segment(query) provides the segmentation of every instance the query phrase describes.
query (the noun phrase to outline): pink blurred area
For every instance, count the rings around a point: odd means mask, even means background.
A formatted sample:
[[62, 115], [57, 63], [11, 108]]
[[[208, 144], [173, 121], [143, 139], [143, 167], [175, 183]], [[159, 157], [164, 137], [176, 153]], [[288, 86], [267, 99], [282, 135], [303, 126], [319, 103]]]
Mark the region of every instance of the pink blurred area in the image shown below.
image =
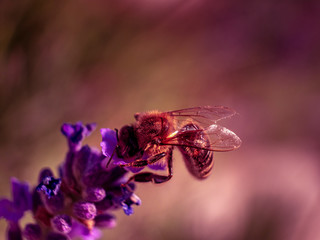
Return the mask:
[[[55, 169], [64, 158], [67, 146], [59, 130], [62, 122], [97, 122], [99, 127], [117, 128], [134, 121], [133, 113], [156, 109], [164, 111], [203, 105], [224, 105], [234, 109], [240, 114], [221, 123], [239, 135], [244, 142], [238, 151], [215, 154], [215, 166], [211, 176], [203, 181], [196, 180], [187, 172], [179, 151], [174, 152], [174, 175], [171, 181], [160, 185], [138, 184], [138, 194], [142, 200], [142, 206], [135, 208], [135, 214], [129, 217], [117, 211], [118, 227], [104, 232], [105, 239], [203, 239], [226, 240], [314, 240], [320, 237], [319, 181], [320, 177], [319, 151], [320, 87], [320, 60], [319, 1], [231, 1], [194, 1], [156, 1], [138, 0], [65, 2], [61, 1], [17, 1], [3, 0], [0, 4], [0, 189], [1, 196], [10, 196], [9, 182], [11, 175], [36, 185], [37, 173], [45, 165]], [[85, 142], [98, 147], [101, 141], [98, 130]], [[5, 221], [0, 219], [0, 235], [4, 237]]]

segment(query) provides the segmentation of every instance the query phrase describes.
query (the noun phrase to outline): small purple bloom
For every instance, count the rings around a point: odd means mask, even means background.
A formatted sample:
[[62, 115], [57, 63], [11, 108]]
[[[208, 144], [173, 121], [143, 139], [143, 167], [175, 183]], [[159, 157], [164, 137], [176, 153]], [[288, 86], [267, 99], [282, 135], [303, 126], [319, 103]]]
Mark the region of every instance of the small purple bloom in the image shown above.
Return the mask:
[[86, 137], [89, 136], [96, 127], [96, 124], [94, 123], [84, 125], [80, 122], [75, 123], [77, 124], [69, 124], [65, 123], [61, 128], [61, 132], [67, 137], [69, 145], [70, 150], [72, 151], [76, 151], [80, 149], [82, 140]]
[[47, 196], [50, 198], [51, 197], [57, 195], [58, 192], [60, 188], [61, 183], [61, 179], [56, 179], [51, 176], [46, 176], [48, 177], [44, 177], [42, 181], [36, 188], [36, 189], [38, 192], [42, 192]]
[[131, 194], [131, 196], [123, 201], [121, 203], [124, 211], [126, 215], [130, 215], [133, 214], [133, 208], [131, 206], [134, 204], [139, 206], [140, 204], [141, 206], [141, 201], [139, 197], [137, 195], [133, 194]]

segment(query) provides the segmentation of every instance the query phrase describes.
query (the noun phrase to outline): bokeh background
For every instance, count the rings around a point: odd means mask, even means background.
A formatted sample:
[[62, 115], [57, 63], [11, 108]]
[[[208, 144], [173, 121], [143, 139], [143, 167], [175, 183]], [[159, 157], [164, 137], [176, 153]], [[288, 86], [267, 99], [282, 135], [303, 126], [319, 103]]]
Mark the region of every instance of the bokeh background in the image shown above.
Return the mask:
[[[224, 105], [234, 109], [240, 114], [221, 123], [242, 137], [243, 144], [238, 151], [214, 154], [216, 161], [212, 175], [204, 181], [195, 180], [187, 171], [179, 152], [175, 150], [174, 175], [172, 180], [162, 185], [138, 184], [138, 194], [144, 203], [135, 209], [135, 214], [129, 217], [117, 211], [118, 225], [115, 229], [104, 231], [104, 239], [177, 239], [251, 240], [320, 239], [320, 166], [319, 161], [320, 79], [320, 2], [316, 0], [301, 1], [207, 0], [176, 0], [62, 1], [43, 1], [39, 0], [21, 1], [1, 0], [0, 8], [0, 195], [10, 197], [10, 176], [35, 184], [38, 170], [46, 166], [56, 168], [63, 159], [67, 148], [65, 141], [59, 130], [62, 122], [97, 122], [99, 127], [119, 128], [123, 125], [132, 122], [134, 113], [153, 109], [170, 110], [203, 105]], [[86, 142], [99, 148], [100, 135], [97, 130]], [[0, 219], [0, 235], [4, 236], [6, 222]]]

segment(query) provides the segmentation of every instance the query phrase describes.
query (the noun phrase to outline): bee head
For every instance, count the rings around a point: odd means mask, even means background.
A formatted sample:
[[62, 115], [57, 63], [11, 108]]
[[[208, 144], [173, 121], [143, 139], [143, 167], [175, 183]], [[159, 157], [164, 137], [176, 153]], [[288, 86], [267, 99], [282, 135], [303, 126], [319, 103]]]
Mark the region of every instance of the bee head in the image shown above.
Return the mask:
[[122, 127], [120, 130], [118, 137], [118, 144], [116, 148], [116, 152], [119, 158], [129, 158], [135, 156], [139, 151], [139, 147], [137, 139], [134, 130], [133, 126], [125, 125], [127, 126]]

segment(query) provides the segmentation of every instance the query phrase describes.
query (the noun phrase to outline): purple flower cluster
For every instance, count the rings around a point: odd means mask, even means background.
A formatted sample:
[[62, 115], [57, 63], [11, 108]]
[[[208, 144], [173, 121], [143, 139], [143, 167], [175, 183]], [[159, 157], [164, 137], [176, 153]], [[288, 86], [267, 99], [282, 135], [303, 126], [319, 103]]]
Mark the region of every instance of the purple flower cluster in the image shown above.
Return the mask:
[[[0, 217], [5, 218], [8, 222], [7, 239], [12, 240], [28, 239], [27, 240], [55, 239], [59, 240], [80, 238], [87, 240], [99, 239], [101, 235], [99, 228], [113, 228], [116, 224], [115, 216], [111, 214], [111, 210], [122, 208], [127, 216], [133, 213], [132, 205], [140, 205], [142, 201], [133, 193], [135, 185], [129, 182], [129, 186], [125, 186], [128, 179], [127, 175], [128, 171], [125, 169], [115, 165], [106, 168], [105, 163], [108, 158], [99, 150], [90, 148], [88, 145], [82, 146], [82, 140], [86, 137], [90, 135], [95, 128], [95, 124], [90, 124], [84, 125], [80, 122], [75, 124], [63, 124], [61, 130], [68, 140], [69, 150], [64, 161], [59, 168], [59, 177], [56, 178], [51, 170], [47, 168], [43, 169], [39, 175], [39, 183], [37, 187], [31, 188], [27, 183], [21, 182], [14, 178], [11, 178], [12, 200], [4, 198], [0, 200]], [[102, 145], [104, 150], [114, 148], [117, 140], [113, 131], [106, 132], [102, 131], [104, 140]], [[34, 223], [29, 223], [22, 230], [19, 221], [26, 211], [31, 211], [34, 219]], [[109, 143], [105, 140], [109, 138]]]

